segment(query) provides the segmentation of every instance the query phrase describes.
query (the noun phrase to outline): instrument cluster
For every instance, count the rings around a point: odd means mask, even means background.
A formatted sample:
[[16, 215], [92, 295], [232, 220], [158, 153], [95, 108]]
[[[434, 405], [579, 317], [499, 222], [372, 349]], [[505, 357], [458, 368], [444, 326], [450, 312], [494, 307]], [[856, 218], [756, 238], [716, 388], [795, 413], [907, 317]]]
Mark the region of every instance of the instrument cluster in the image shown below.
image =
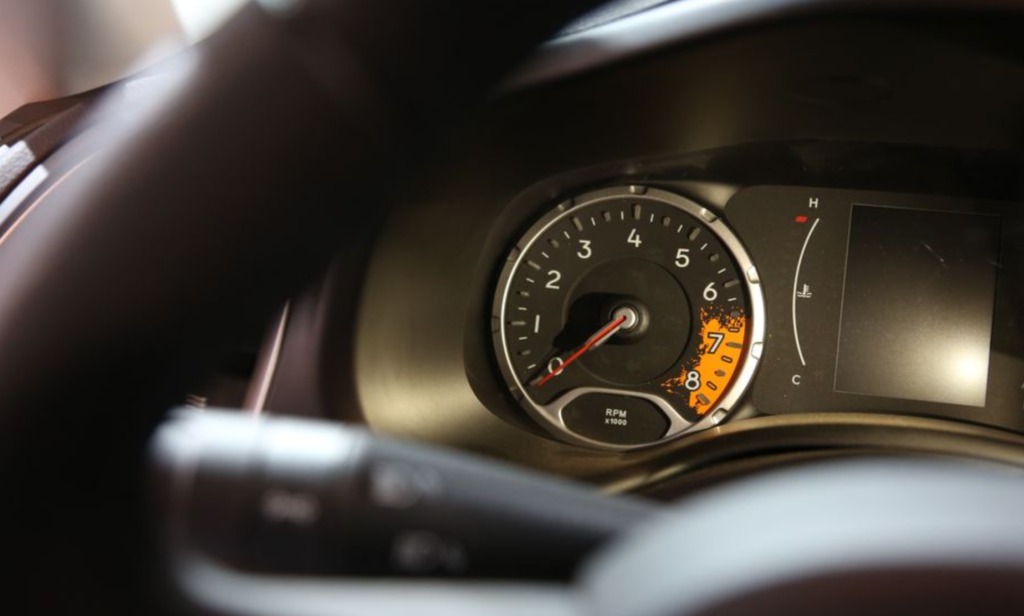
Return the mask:
[[750, 401], [759, 414], [872, 411], [940, 417], [1024, 431], [1024, 346], [1018, 314], [1024, 294], [1023, 218], [1016, 204], [904, 194], [765, 185], [740, 190], [718, 211], [671, 190], [636, 184], [577, 193], [550, 205], [509, 251], [496, 280], [492, 313], [494, 354], [503, 379], [517, 404], [552, 435], [569, 443], [602, 449], [624, 450], [654, 445], [722, 423], [742, 401]]

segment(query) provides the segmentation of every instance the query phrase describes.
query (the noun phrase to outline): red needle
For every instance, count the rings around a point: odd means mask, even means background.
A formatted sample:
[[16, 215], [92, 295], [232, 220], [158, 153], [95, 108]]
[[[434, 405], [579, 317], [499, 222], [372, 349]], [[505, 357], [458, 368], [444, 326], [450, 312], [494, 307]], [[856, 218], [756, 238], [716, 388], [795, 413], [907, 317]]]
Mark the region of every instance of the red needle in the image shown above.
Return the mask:
[[537, 387], [542, 386], [552, 378], [560, 373], [577, 359], [609, 336], [617, 331], [627, 319], [627, 315], [621, 315], [606, 325], [601, 330], [591, 337], [578, 349], [574, 352], [554, 371], [549, 373], [536, 384]]

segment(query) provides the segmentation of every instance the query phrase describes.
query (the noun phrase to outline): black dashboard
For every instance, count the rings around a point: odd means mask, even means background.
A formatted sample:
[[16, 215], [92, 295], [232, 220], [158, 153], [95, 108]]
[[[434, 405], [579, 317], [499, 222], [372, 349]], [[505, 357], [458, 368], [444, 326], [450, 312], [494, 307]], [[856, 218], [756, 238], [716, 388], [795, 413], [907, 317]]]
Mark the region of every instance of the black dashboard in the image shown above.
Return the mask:
[[[1024, 425], [1024, 340], [1019, 315], [1024, 299], [1024, 190], [1019, 109], [1024, 101], [1024, 59], [1017, 43], [1020, 22], [983, 13], [972, 19], [912, 15], [879, 19], [863, 12], [841, 18], [804, 15], [776, 23], [683, 35], [669, 43], [554, 79], [543, 54], [450, 139], [426, 178], [412, 186], [373, 246], [346, 248], [346, 262], [308, 297], [295, 299], [281, 328], [266, 407], [359, 421], [381, 432], [458, 447], [619, 489], [655, 485], [694, 471], [848, 452], [958, 454], [1019, 463]], [[594, 210], [598, 218], [633, 214], [628, 195], [659, 194], [691, 204], [674, 213], [637, 212], [637, 222], [680, 233], [689, 243], [652, 248], [663, 260], [649, 276], [669, 276], [705, 243], [689, 237], [691, 228], [720, 223], [740, 249], [722, 252], [721, 282], [676, 277], [689, 322], [649, 338], [679, 338], [662, 363], [627, 376], [621, 371], [652, 355], [649, 347], [602, 369], [600, 358], [619, 351], [614, 343], [588, 346], [575, 385], [563, 364], [622, 303], [598, 306], [607, 312], [568, 328], [572, 306], [593, 281], [522, 257], [523, 268], [537, 269], [539, 285], [566, 297], [517, 321], [501, 312], [519, 254], [554, 219], [567, 233], [592, 222], [563, 213], [609, 191], [625, 200], [622, 211]], [[699, 336], [699, 304], [721, 291], [751, 310], [748, 330], [736, 341], [737, 375], [716, 364], [718, 398], [658, 406], [657, 386], [684, 367], [677, 386], [702, 396], [691, 355], [726, 334]], [[529, 361], [505, 363], [503, 324], [541, 333], [541, 313], [567, 319], [547, 337], [561, 340], [553, 351], [537, 348]], [[630, 18], [554, 43], [547, 55], [564, 58], [573, 44], [597, 57], [631, 26]], [[550, 374], [575, 392], [546, 420], [553, 396], [534, 404], [531, 388]], [[580, 234], [571, 263], [583, 263], [602, 240]], [[618, 250], [640, 248], [638, 230], [628, 225], [616, 232]], [[624, 436], [627, 411], [644, 427]], [[607, 280], [625, 280], [636, 270], [601, 273]], [[763, 298], [763, 314], [754, 316], [753, 286]], [[635, 299], [635, 290], [611, 295]]]

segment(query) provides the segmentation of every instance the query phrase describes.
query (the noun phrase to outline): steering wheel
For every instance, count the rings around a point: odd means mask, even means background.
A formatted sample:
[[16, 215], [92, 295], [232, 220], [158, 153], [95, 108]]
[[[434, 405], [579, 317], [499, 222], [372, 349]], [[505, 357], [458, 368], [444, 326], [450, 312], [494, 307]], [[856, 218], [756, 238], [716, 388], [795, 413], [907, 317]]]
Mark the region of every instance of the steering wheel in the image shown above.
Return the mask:
[[[211, 39], [180, 58], [167, 91], [128, 113], [117, 106], [67, 153], [85, 161], [44, 195], [45, 207], [36, 208], [0, 245], [0, 482], [4, 505], [4, 555], [15, 572], [8, 585], [37, 612], [154, 613], [171, 609], [157, 589], [162, 574], [150, 525], [144, 466], [149, 438], [178, 393], [233, 341], [264, 322], [280, 302], [323, 269], [340, 248], [376, 228], [446, 130], [470, 112], [502, 75], [569, 18], [598, 2], [582, 0], [525, 2], [264, 0], [249, 6]], [[974, 591], [982, 587], [995, 608], [1024, 604], [1024, 595], [1012, 582], [1024, 569], [1024, 538], [1013, 516], [1022, 503], [1014, 479], [922, 463], [894, 473], [892, 465], [827, 469], [735, 486], [668, 517], [591, 563], [575, 590], [533, 588], [534, 594], [496, 588], [442, 592], [419, 586], [402, 601], [375, 604], [362, 586], [263, 580], [267, 592], [245, 605], [255, 613], [325, 613], [407, 609], [412, 601], [447, 613], [476, 610], [561, 613], [600, 608], [610, 614], [699, 612], [742, 613], [753, 605], [811, 610], [842, 600], [855, 608], [910, 605], [892, 601], [931, 589], [941, 608], [976, 606]], [[863, 558], [843, 559], [812, 549], [826, 539], [867, 530], [886, 540], [859, 544]], [[687, 593], [670, 566], [687, 545], [719, 557], [698, 563]], [[747, 522], [733, 516], [752, 507], [764, 507], [763, 521], [788, 541], [754, 543]], [[919, 536], [907, 535], [907, 522], [952, 500], [971, 504], [927, 525]], [[844, 523], [807, 533], [811, 520], [791, 513], [806, 498], [814, 498], [814, 521], [830, 516]], [[930, 538], [966, 529], [990, 508], [1007, 513], [945, 545]], [[721, 546], [692, 541], [722, 523], [738, 531]], [[762, 585], [755, 566], [771, 562], [791, 574]], [[844, 472], [859, 489], [845, 495], [834, 486]], [[205, 605], [214, 613], [241, 613], [237, 604]], [[803, 561], [774, 561], [787, 544]], [[852, 601], [869, 584], [877, 603]], [[807, 577], [815, 563], [827, 561], [826, 575]], [[281, 604], [280, 597], [307, 596], [305, 604]], [[887, 542], [933, 548], [886, 550]], [[928, 586], [941, 573], [942, 593]], [[235, 583], [222, 578], [213, 595]], [[917, 487], [902, 491], [898, 479]]]

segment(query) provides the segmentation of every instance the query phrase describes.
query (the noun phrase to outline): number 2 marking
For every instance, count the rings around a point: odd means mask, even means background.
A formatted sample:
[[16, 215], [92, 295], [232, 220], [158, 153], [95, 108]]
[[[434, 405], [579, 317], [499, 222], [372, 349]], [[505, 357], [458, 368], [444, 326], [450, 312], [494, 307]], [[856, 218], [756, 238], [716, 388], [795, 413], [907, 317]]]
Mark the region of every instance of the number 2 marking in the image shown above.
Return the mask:
[[560, 281], [561, 277], [561, 273], [556, 270], [549, 270], [548, 275], [552, 278], [545, 284], [546, 288], [555, 290], [559, 290], [558, 282]]

